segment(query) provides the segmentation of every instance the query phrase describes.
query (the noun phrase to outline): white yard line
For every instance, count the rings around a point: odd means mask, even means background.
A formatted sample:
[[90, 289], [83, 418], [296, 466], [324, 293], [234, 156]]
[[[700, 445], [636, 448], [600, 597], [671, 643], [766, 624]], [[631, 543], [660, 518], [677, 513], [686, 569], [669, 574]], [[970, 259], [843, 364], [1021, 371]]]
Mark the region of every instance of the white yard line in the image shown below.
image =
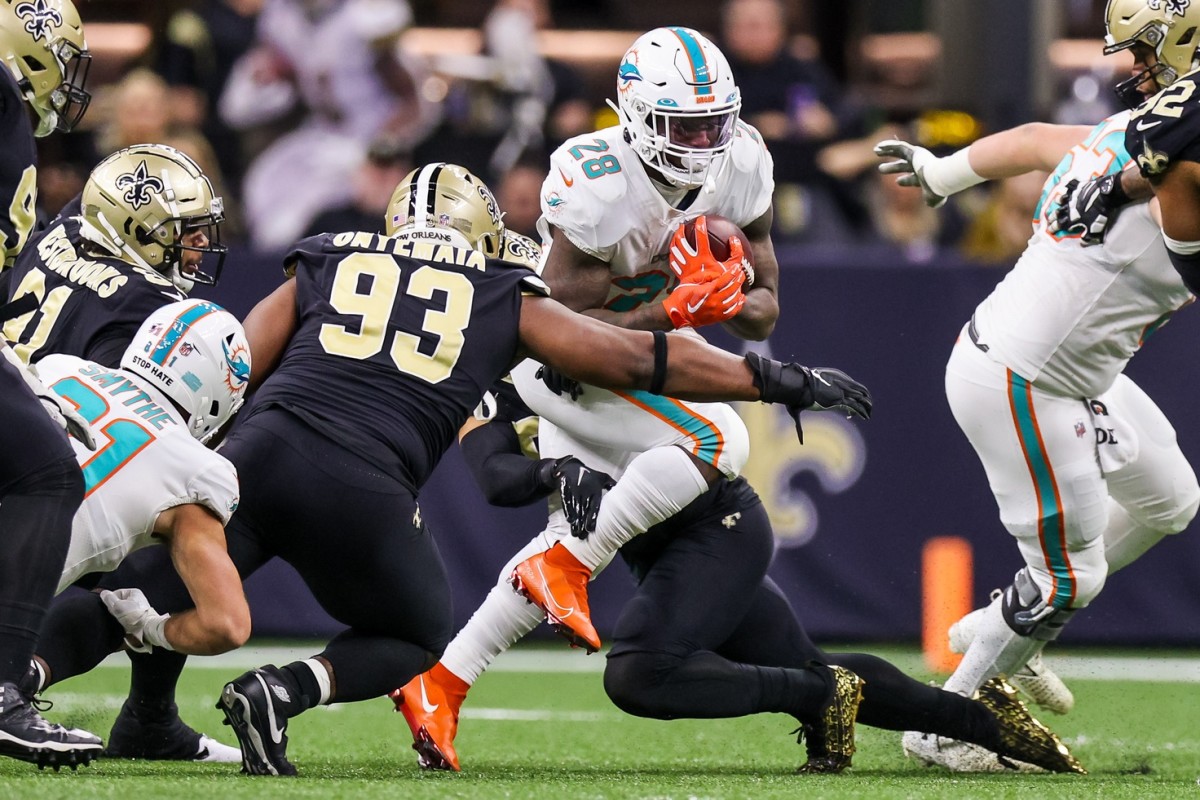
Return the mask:
[[[1175, 657], [1052, 655], [1045, 660], [1064, 679], [1112, 681], [1200, 683], [1200, 659]], [[490, 672], [549, 673], [598, 673], [603, 670], [605, 661], [601, 654], [586, 656], [581, 651], [565, 650], [514, 650], [500, 656], [492, 666]], [[314, 646], [301, 647], [248, 647], [219, 656], [191, 658], [188, 663], [188, 669], [216, 669], [232, 672], [242, 671], [265, 664], [284, 664], [313, 655]], [[895, 659], [901, 668], [911, 671], [920, 670], [919, 661], [911, 656]], [[123, 655], [117, 654], [108, 658], [101, 666], [126, 668], [128, 662]]]

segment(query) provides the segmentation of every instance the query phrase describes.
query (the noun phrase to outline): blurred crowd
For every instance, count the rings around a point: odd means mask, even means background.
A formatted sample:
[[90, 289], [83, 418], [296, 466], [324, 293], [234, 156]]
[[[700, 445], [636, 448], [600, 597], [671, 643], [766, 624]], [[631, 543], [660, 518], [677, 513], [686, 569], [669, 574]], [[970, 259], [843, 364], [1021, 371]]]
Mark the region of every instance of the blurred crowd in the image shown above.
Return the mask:
[[[534, 235], [541, 184], [550, 151], [567, 138], [617, 123], [604, 100], [614, 94], [617, 52], [602, 81], [586, 71], [594, 66], [541, 55], [536, 33], [554, 28], [551, 0], [496, 0], [478, 31], [478, 53], [420, 51], [407, 45], [406, 31], [421, 22], [408, 0], [210, 0], [179, 6], [153, 34], [150, 44], [113, 82], [88, 87], [98, 96], [84, 130], [56, 142], [40, 158], [40, 214], [54, 213], [79, 191], [92, 165], [117, 148], [140, 142], [165, 142], [193, 156], [227, 199], [226, 238], [266, 250], [280, 249], [315, 231], [381, 228], [383, 211], [396, 182], [416, 164], [439, 159], [462, 163], [496, 188], [510, 228]], [[936, 212], [924, 206], [919, 192], [878, 174], [871, 146], [881, 138], [903, 138], [939, 151], [962, 147], [986, 131], [969, 115], [953, 112], [901, 112], [878, 105], [841, 70], [845, 52], [819, 52], [826, 39], [802, 28], [821, 14], [796, 19], [796, 4], [781, 0], [725, 0], [710, 18], [743, 95], [742, 118], [757, 127], [769, 144], [776, 165], [775, 240], [781, 244], [820, 245], [871, 244], [891, 249], [899, 262], [926, 263], [944, 251], [980, 263], [1010, 264], [1025, 246], [1044, 175], [1025, 176], [967, 192]], [[1095, 122], [1116, 110], [1106, 74], [1087, 74], [1064, 86], [1056, 121]]]

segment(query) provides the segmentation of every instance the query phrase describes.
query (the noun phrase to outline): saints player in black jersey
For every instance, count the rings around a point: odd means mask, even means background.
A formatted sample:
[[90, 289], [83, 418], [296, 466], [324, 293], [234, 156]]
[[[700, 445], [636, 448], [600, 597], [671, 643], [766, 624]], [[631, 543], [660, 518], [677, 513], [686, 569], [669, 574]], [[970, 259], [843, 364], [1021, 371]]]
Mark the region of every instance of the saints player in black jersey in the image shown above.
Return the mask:
[[1129, 96], [1146, 98], [1134, 112], [1127, 128], [1125, 146], [1142, 173], [1150, 181], [1159, 204], [1164, 241], [1173, 264], [1192, 293], [1200, 293], [1200, 91], [1200, 43], [1195, 34], [1200, 25], [1200, 7], [1195, 3], [1161, 3], [1154, 0], [1110, 0], [1106, 13], [1106, 53], [1128, 48], [1135, 57], [1134, 74], [1117, 88]]
[[[505, 233], [492, 192], [462, 167], [435, 163], [415, 171], [398, 187], [389, 208], [388, 236], [359, 232], [326, 234], [302, 241], [285, 260], [289, 279], [251, 312], [245, 323], [256, 365], [269, 374], [222, 448], [242, 478], [242, 503], [226, 531], [231, 556], [244, 576], [276, 554], [295, 566], [326, 611], [349, 627], [314, 658], [253, 670], [226, 685], [219, 704], [241, 741], [244, 770], [256, 774], [295, 774], [286, 757], [286, 720], [315, 705], [380, 697], [436, 662], [451, 633], [449, 591], [438, 551], [422, 522], [415, 495], [482, 396], [523, 354], [533, 354], [570, 375], [600, 386], [645, 388], [687, 399], [756, 399], [784, 403], [795, 412], [818, 405], [868, 417], [871, 398], [864, 387], [833, 369], [818, 383], [805, 368], [754, 357], [743, 359], [684, 337], [625, 330], [574, 314], [546, 297], [545, 285], [527, 268], [496, 259]], [[90, 668], [120, 639], [96, 616], [97, 641], [58, 643], [60, 655], [49, 666], [56, 681]], [[158, 611], [187, 608], [188, 599], [166, 568], [134, 574], [113, 573], [120, 585], [141, 587]]]
[[[24, 359], [34, 364], [48, 354], [72, 355], [115, 368], [144, 319], [162, 306], [183, 300], [195, 283], [216, 284], [226, 254], [219, 240], [224, 204], [199, 166], [188, 155], [163, 144], [140, 144], [112, 153], [92, 170], [80, 196], [64, 207], [48, 228], [32, 239], [11, 268], [0, 275], [0, 298], [34, 297], [37, 306], [3, 324], [4, 335]], [[133, 664], [132, 690], [109, 735], [105, 756], [144, 759], [234, 761], [238, 751], [190, 728], [180, 720], [172, 695], [157, 691], [161, 685], [172, 685], [186, 662], [182, 655], [161, 651], [148, 654], [129, 654]], [[50, 610], [46, 625], [50, 631], [63, 624], [61, 602]]]
[[141, 144], [120, 150], [101, 161], [91, 172], [80, 197], [68, 204], [46, 230], [33, 239], [11, 269], [0, 276], [0, 287], [8, 300], [31, 293], [38, 301], [38, 307], [4, 324], [4, 335], [31, 364], [50, 353], [74, 355], [110, 367], [118, 366], [126, 346], [147, 316], [164, 305], [182, 300], [195, 283], [216, 284], [226, 253], [220, 242], [220, 225], [224, 218], [222, 198], [215, 195], [212, 184], [194, 160], [174, 148], [158, 144]]
[[[100, 749], [100, 740], [91, 734], [45, 723], [16, 684], [27, 668], [45, 612], [55, 590], [69, 545], [73, 515], [83, 499], [84, 481], [64, 432], [45, 412], [64, 422], [57, 404], [44, 408], [39, 396], [52, 403], [45, 389], [1, 341], [5, 359], [0, 361], [0, 543], [0, 754], [51, 765], [87, 763]], [[21, 251], [33, 227], [36, 199], [35, 137], [70, 128], [86, 108], [88, 96], [80, 86], [88, 61], [81, 22], [70, 0], [0, 3], [0, 151], [0, 271], [9, 265]], [[37, 117], [36, 129], [31, 128], [30, 113]]]

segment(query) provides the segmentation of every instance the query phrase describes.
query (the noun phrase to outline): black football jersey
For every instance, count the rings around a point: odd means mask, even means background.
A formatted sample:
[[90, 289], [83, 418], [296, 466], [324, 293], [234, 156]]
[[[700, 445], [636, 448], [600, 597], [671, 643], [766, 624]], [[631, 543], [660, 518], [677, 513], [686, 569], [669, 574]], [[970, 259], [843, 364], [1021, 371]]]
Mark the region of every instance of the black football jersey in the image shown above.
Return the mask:
[[73, 355], [111, 367], [118, 367], [122, 354], [145, 318], [163, 305], [185, 299], [165, 275], [86, 250], [79, 232], [79, 198], [74, 199], [43, 233], [38, 234], [0, 279], [1, 298], [8, 302], [30, 292], [38, 299], [39, 309], [4, 323], [3, 334], [31, 364], [52, 353]]
[[0, 148], [0, 269], [10, 267], [27, 241], [35, 224], [36, 190], [36, 145], [26, 104], [19, 91], [15, 80], [8, 69], [0, 69], [0, 140], [3, 144]]
[[1181, 161], [1200, 161], [1200, 82], [1200, 69], [1180, 78], [1170, 86], [1149, 98], [1133, 112], [1126, 130], [1125, 145], [1128, 152], [1138, 165], [1142, 174], [1150, 179], [1164, 172], [1171, 164]]
[[532, 271], [439, 241], [435, 232], [427, 238], [392, 238], [370, 233], [322, 234], [302, 241], [286, 258], [295, 275], [298, 322], [278, 368], [255, 395], [254, 410], [275, 404], [284, 407], [333, 440], [373, 461], [385, 472], [417, 491], [484, 395], [510, 368], [518, 350], [521, 294], [549, 292]]

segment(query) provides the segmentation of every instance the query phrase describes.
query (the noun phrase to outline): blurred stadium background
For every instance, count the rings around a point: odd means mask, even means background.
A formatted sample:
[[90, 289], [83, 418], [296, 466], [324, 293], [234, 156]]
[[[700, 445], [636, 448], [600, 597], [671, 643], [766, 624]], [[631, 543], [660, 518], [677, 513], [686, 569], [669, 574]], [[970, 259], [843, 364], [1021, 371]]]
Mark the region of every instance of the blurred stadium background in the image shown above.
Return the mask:
[[[40, 213], [50, 215], [78, 192], [94, 163], [118, 146], [157, 140], [184, 149], [218, 179], [232, 214], [224, 234], [233, 251], [220, 285], [205, 293], [241, 315], [279, 282], [281, 249], [311, 231], [379, 228], [391, 188], [412, 165], [435, 159], [462, 163], [492, 183], [514, 229], [532, 234], [547, 155], [564, 138], [616, 122], [603, 101], [613, 95], [617, 60], [640, 32], [665, 23], [692, 26], [713, 36], [730, 58], [745, 99], [742, 114], [768, 138], [776, 166], [775, 239], [782, 270], [781, 322], [768, 344], [775, 356], [843, 366], [874, 389], [878, 413], [867, 426], [814, 416], [803, 448], [794, 442], [787, 417], [761, 405], [743, 409], [755, 440], [749, 476], [771, 510], [781, 548], [773, 571], [815, 636], [842, 640], [915, 641], [921, 630], [923, 547], [932, 536], [962, 536], [974, 551], [974, 603], [1011, 579], [1018, 555], [998, 521], [982, 469], [948, 413], [942, 389], [943, 367], [958, 329], [1023, 248], [1044, 174], [966, 192], [937, 213], [875, 173], [871, 144], [887, 135], [908, 138], [938, 151], [962, 147], [981, 135], [1027, 121], [1096, 122], [1118, 109], [1110, 87], [1129, 62], [1101, 55], [1104, 0], [728, 0], [724, 3], [628, 0], [85, 0], [79, 4], [94, 61], [89, 87], [98, 96], [79, 133], [41, 140]], [[1200, 542], [1186, 534], [1171, 538], [1110, 582], [1103, 596], [1064, 636], [1065, 642], [1200, 646]], [[437, 533], [455, 586], [456, 619], [463, 623], [512, 551], [541, 527], [541, 511], [489, 509], [453, 451], [422, 496], [425, 516]], [[1129, 370], [1176, 424], [1186, 453], [1200, 461], [1200, 434], [1190, 402], [1199, 387], [1192, 368], [1197, 323], [1190, 311], [1160, 333]], [[276, 563], [251, 582], [256, 635], [311, 636], [336, 630], [287, 567]], [[606, 633], [630, 587], [622, 568], [613, 567], [593, 591], [597, 626]]]

